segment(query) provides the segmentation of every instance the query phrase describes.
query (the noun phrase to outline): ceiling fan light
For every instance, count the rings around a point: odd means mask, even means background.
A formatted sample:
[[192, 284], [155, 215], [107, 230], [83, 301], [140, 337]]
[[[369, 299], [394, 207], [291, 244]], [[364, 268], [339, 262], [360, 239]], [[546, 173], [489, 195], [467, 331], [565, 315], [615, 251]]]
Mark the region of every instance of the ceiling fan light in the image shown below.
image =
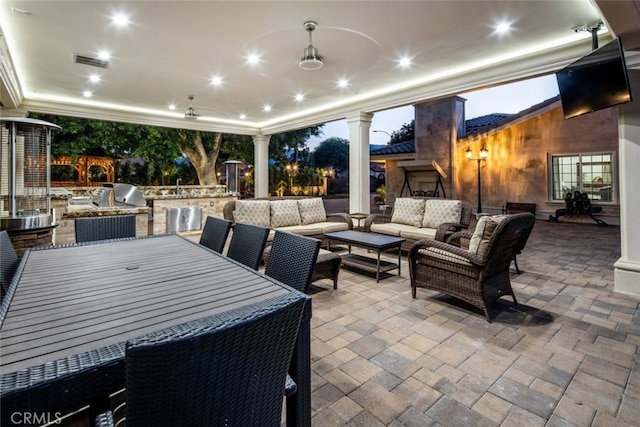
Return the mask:
[[185, 119], [192, 120], [198, 119], [199, 115], [195, 111], [192, 105], [193, 99], [194, 101], [195, 96], [191, 95], [190, 94], [187, 98], [189, 99], [190, 103], [190, 105], [186, 111], [185, 116], [184, 114]]
[[306, 70], [316, 70], [322, 68], [323, 64], [323, 58], [317, 54], [317, 49], [310, 44], [304, 51], [304, 53], [299, 62], [299, 68]]
[[308, 21], [304, 23], [305, 30], [308, 31], [309, 37], [309, 45], [304, 49], [303, 54], [299, 62], [299, 67], [304, 70], [315, 70], [320, 69], [324, 65], [323, 61], [323, 57], [319, 55], [317, 49], [313, 46], [312, 41], [312, 33], [315, 29], [317, 24], [312, 21]]

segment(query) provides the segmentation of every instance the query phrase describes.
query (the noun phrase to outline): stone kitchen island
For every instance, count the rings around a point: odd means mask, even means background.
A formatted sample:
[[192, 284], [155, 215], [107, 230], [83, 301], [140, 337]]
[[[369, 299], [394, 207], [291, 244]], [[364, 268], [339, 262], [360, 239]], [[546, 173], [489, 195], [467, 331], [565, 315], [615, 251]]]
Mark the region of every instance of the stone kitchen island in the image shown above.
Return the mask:
[[223, 186], [182, 186], [178, 189], [174, 186], [139, 186], [138, 188], [144, 195], [147, 207], [99, 207], [88, 201], [95, 193], [98, 187], [76, 187], [58, 188], [52, 191], [51, 201], [54, 214], [54, 219], [56, 226], [54, 230], [54, 244], [75, 243], [74, 222], [76, 218], [117, 215], [136, 215], [136, 236], [155, 235], [167, 233], [167, 210], [178, 208], [190, 208], [201, 209], [201, 219], [200, 230], [208, 215], [223, 217], [223, 207], [229, 200], [237, 200], [237, 196], [227, 194]]

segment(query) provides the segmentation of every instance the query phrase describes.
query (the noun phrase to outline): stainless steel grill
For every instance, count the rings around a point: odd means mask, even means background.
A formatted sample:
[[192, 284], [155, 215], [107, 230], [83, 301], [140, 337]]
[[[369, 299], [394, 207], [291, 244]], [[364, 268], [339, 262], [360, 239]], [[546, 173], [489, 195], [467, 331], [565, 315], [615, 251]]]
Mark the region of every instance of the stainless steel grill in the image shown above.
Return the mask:
[[146, 200], [142, 192], [135, 186], [131, 184], [121, 183], [111, 183], [109, 184], [105, 184], [105, 186], [97, 189], [93, 192], [92, 199], [93, 204], [99, 208], [115, 207], [124, 208], [146, 207]]

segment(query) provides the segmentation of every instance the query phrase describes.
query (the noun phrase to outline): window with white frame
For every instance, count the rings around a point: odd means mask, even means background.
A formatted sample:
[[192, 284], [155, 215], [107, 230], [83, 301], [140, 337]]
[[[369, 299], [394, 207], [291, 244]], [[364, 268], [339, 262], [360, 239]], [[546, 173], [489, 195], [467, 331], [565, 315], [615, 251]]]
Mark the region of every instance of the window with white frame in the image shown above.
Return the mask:
[[563, 200], [568, 192], [573, 194], [577, 191], [587, 194], [591, 200], [603, 202], [613, 202], [617, 198], [614, 192], [615, 184], [614, 153], [610, 152], [603, 153], [591, 153], [564, 155], [550, 155], [551, 199], [555, 201]]

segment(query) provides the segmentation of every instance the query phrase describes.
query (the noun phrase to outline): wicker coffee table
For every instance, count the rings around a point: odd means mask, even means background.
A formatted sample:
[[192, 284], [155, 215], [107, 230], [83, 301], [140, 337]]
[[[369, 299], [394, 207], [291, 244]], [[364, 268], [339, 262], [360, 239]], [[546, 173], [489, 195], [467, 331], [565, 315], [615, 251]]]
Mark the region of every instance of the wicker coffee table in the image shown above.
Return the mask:
[[[325, 236], [330, 241], [336, 241], [348, 244], [349, 253], [342, 256], [342, 265], [358, 268], [365, 271], [375, 273], [376, 277], [376, 282], [379, 282], [380, 273], [397, 269], [399, 277], [401, 274], [400, 264], [401, 260], [401, 253], [400, 246], [406, 239], [397, 237], [374, 233], [348, 230], [336, 232], [326, 233]], [[382, 251], [388, 250], [398, 248], [398, 262], [396, 263], [381, 260], [380, 255]], [[373, 258], [351, 253], [351, 246], [355, 246], [373, 250], [377, 253], [377, 257]]]

